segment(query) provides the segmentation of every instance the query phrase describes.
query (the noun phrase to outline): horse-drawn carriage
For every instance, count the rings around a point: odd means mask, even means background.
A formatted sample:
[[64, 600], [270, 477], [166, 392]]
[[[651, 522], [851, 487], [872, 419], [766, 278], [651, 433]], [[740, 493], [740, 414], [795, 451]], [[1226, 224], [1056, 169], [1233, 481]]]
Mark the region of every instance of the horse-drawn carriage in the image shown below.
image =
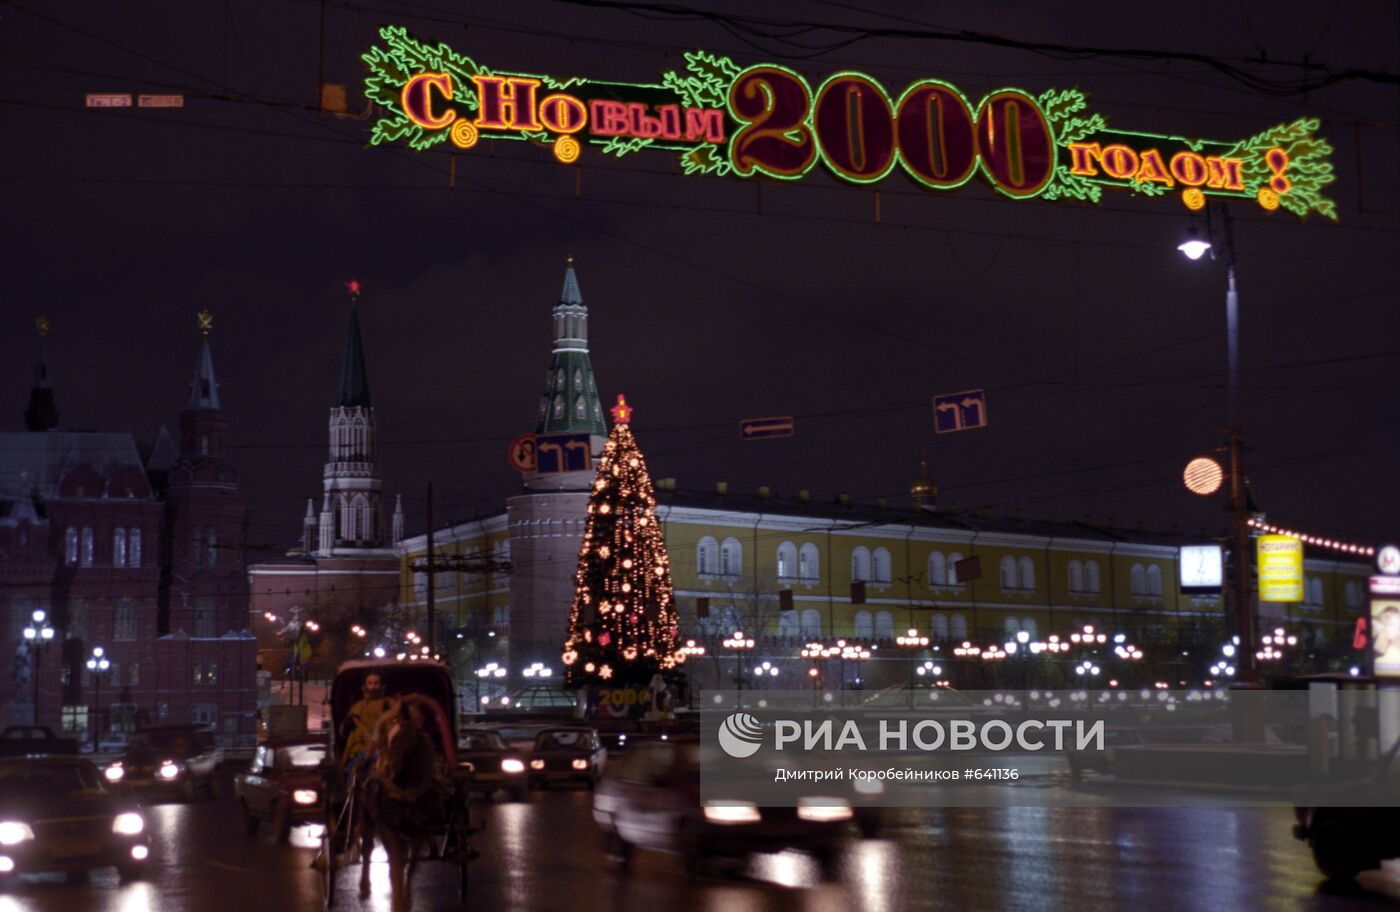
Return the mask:
[[[456, 864], [461, 898], [465, 901], [472, 850], [466, 775], [457, 765], [455, 691], [448, 667], [436, 661], [350, 661], [339, 667], [330, 693], [333, 749], [323, 768], [326, 817], [319, 865], [326, 908], [334, 904], [341, 854], [357, 844], [361, 850], [361, 895], [368, 893], [370, 856], [377, 837], [388, 855], [394, 909], [407, 908], [413, 868], [421, 857]], [[374, 675], [381, 679], [384, 703], [373, 706], [373, 724], [366, 727], [361, 696], [366, 681]]]

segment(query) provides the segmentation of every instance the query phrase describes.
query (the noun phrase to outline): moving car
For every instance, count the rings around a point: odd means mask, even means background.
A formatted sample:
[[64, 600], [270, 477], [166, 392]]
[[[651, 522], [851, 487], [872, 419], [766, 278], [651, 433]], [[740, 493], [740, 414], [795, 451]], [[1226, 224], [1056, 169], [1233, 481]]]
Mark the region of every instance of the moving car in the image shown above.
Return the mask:
[[211, 797], [217, 794], [217, 770], [223, 759], [223, 752], [216, 744], [211, 728], [203, 725], [170, 725], [137, 730], [131, 737], [122, 755], [102, 772], [112, 790], [177, 796], [191, 801], [199, 792]]
[[816, 858], [825, 877], [836, 875], [842, 850], [849, 839], [854, 814], [849, 802], [840, 798], [812, 796], [795, 807], [757, 807], [753, 803], [713, 801], [700, 804], [700, 743], [689, 738], [637, 743], [596, 786], [593, 802], [594, 819], [602, 830], [606, 852], [625, 868], [630, 862], [636, 847], [681, 854], [691, 875], [699, 873], [708, 860], [716, 858], [741, 858], [753, 852], [777, 852], [792, 849], [808, 852]]
[[50, 871], [77, 873], [100, 867], [115, 866], [122, 880], [140, 879], [151, 852], [145, 819], [137, 804], [106, 791], [97, 768], [85, 758], [65, 756], [0, 758], [0, 887], [10, 885], [19, 874]]
[[472, 725], [459, 732], [457, 744], [457, 761], [459, 767], [468, 771], [468, 789], [483, 791], [489, 795], [502, 789], [515, 801], [523, 800], [527, 788], [525, 754], [510, 747], [497, 729]]
[[273, 740], [257, 746], [248, 770], [234, 776], [234, 787], [236, 799], [243, 813], [247, 832], [254, 835], [262, 821], [271, 821], [279, 839], [285, 839], [295, 823], [324, 820], [325, 812], [321, 766], [328, 754], [325, 737], [304, 737]]
[[543, 788], [553, 783], [582, 784], [592, 789], [603, 774], [607, 758], [607, 752], [600, 742], [597, 731], [589, 726], [574, 725], [545, 728], [538, 733], [529, 756], [529, 781], [532, 788]]
[[47, 726], [21, 725], [6, 727], [0, 734], [0, 756], [19, 756], [45, 754], [74, 755], [80, 751], [75, 739], [59, 737]]
[[1382, 758], [1374, 775], [1368, 779], [1354, 780], [1303, 790], [1295, 807], [1294, 837], [1308, 843], [1319, 871], [1330, 880], [1350, 881], [1364, 870], [1379, 868], [1383, 860], [1400, 857], [1400, 807], [1394, 806], [1400, 803], [1400, 765], [1395, 762], [1400, 746], [1398, 742]]

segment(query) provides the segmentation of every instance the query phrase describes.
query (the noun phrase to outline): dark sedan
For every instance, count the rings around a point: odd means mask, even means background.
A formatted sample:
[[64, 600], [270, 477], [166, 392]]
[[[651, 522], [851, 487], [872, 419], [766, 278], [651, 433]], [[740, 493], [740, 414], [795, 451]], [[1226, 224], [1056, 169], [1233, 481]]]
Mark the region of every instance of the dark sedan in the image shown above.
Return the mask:
[[150, 851], [145, 819], [136, 803], [117, 797], [104, 788], [97, 768], [88, 760], [77, 757], [50, 756], [0, 759], [0, 885], [8, 885], [20, 874], [51, 871], [76, 873], [113, 865], [123, 880], [139, 879], [143, 875]]
[[525, 754], [507, 744], [498, 730], [482, 727], [467, 727], [458, 736], [457, 757], [459, 768], [466, 770], [470, 790], [485, 791], [488, 795], [502, 789], [514, 800], [520, 800], [524, 797], [527, 786], [525, 774]]
[[199, 725], [173, 725], [143, 729], [133, 733], [122, 755], [102, 772], [112, 790], [181, 797], [189, 801], [201, 793], [213, 797], [217, 790], [217, 770], [223, 759], [223, 752], [217, 745], [210, 727]]
[[294, 824], [321, 821], [326, 817], [321, 767], [327, 755], [326, 738], [301, 737], [270, 741], [257, 746], [249, 769], [234, 776], [235, 797], [244, 815], [246, 829], [250, 835], [256, 832], [262, 821], [271, 821], [279, 839], [285, 839]]
[[537, 735], [529, 757], [529, 778], [532, 788], [543, 788], [555, 783], [582, 784], [592, 789], [602, 776], [608, 753], [601, 743], [595, 729], [583, 726], [560, 726], [541, 730]]
[[741, 859], [749, 853], [768, 853], [794, 849], [808, 852], [817, 859], [824, 877], [834, 877], [855, 816], [849, 801], [836, 797], [816, 797], [800, 802], [797, 807], [761, 807], [745, 801], [700, 801], [700, 745], [694, 741], [676, 739], [637, 744], [628, 751], [616, 770], [603, 778], [594, 792], [593, 811], [609, 855], [626, 867], [637, 847], [681, 854], [688, 872], [696, 875], [710, 858]]

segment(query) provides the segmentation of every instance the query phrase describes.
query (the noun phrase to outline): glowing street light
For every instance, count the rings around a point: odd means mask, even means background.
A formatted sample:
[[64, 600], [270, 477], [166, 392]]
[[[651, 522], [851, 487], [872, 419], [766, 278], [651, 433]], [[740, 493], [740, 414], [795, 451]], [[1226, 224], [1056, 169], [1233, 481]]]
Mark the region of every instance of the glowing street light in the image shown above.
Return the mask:
[[1203, 239], [1197, 226], [1193, 224], [1187, 228], [1184, 240], [1177, 247], [1187, 258], [1193, 261], [1199, 260], [1204, 254], [1211, 250], [1212, 244], [1207, 240]]

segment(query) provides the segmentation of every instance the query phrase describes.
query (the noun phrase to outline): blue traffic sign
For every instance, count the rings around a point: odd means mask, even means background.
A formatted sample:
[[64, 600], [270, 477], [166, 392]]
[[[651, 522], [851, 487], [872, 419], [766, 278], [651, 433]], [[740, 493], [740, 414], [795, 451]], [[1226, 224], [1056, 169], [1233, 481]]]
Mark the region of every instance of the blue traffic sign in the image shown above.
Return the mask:
[[988, 425], [985, 390], [980, 389], [936, 396], [933, 400], [934, 426], [936, 433], [947, 433], [983, 427]]
[[537, 466], [536, 471], [542, 474], [588, 470], [591, 466], [590, 434], [572, 434], [567, 435], [539, 436], [535, 438], [535, 455]]
[[782, 438], [794, 436], [795, 422], [793, 416], [743, 420], [740, 424], [741, 439], [745, 440]]

